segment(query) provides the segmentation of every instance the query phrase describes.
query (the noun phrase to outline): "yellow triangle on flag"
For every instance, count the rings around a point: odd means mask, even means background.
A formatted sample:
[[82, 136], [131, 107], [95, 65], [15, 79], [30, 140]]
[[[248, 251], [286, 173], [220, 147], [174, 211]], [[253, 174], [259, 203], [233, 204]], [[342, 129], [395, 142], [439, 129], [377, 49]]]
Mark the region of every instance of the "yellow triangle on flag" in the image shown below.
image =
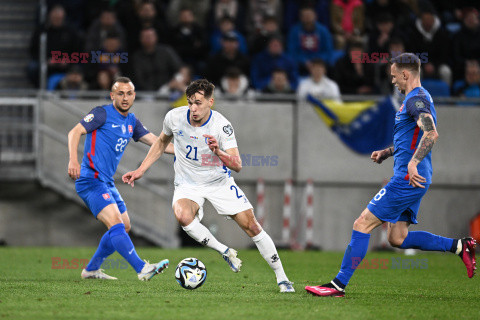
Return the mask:
[[[331, 112], [337, 116], [338, 120], [337, 124], [347, 124], [354, 120], [359, 114], [375, 105], [375, 101], [349, 102], [340, 102], [333, 100], [322, 100], [322, 102]], [[316, 106], [315, 110], [322, 120], [330, 127], [334, 125], [335, 121], [325, 114], [325, 112], [320, 108]]]
[[172, 102], [171, 106], [173, 107], [171, 108], [176, 108], [181, 106], [185, 106], [188, 105], [188, 101], [185, 92], [181, 97], [176, 100]]

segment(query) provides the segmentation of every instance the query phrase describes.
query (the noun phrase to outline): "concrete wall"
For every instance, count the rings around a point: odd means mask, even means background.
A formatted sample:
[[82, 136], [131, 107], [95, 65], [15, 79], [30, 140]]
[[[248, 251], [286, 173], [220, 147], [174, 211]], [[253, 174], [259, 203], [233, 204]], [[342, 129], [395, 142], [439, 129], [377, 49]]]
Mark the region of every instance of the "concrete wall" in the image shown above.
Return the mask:
[[[388, 160], [382, 165], [373, 164], [367, 156], [359, 155], [346, 148], [318, 117], [308, 104], [298, 105], [298, 138], [293, 135], [293, 106], [288, 103], [261, 103], [257, 102], [233, 103], [218, 100], [215, 108], [229, 119], [235, 129], [241, 153], [260, 156], [278, 156], [278, 166], [245, 166], [241, 173], [233, 175], [252, 203], [256, 205], [255, 182], [259, 177], [266, 180], [266, 229], [278, 243], [281, 236], [283, 193], [283, 182], [294, 174], [293, 152], [297, 152], [298, 160], [297, 168], [299, 185], [296, 189], [295, 218], [292, 222], [300, 243], [304, 240], [304, 220], [301, 203], [304, 182], [311, 177], [315, 181], [314, 200], [315, 214], [314, 218], [315, 244], [330, 250], [342, 250], [350, 237], [353, 222], [380, 188], [382, 181], [392, 175], [392, 161]], [[468, 234], [468, 221], [480, 208], [480, 150], [478, 142], [480, 135], [480, 108], [443, 107], [437, 107], [439, 140], [435, 146], [433, 158], [434, 172], [433, 184], [423, 201], [419, 218], [419, 228], [452, 237], [460, 237]], [[144, 209], [137, 212], [160, 228], [178, 229], [171, 216], [170, 202], [162, 200], [160, 204], [154, 204], [152, 199], [143, 198], [122, 186], [120, 190], [128, 204]], [[252, 244], [249, 238], [241, 232], [234, 222], [216, 215], [209, 203], [205, 208], [205, 224], [213, 227], [219, 239], [234, 247], [246, 247]], [[159, 134], [168, 106], [166, 102], [137, 101], [132, 110], [152, 132]], [[48, 124], [66, 135], [68, 131], [80, 118], [70, 116], [47, 102], [45, 120]], [[171, 157], [148, 172], [148, 176], [172, 191], [173, 170]], [[51, 161], [63, 180], [67, 164], [66, 150], [54, 144], [46, 143], [51, 153]], [[129, 146], [121, 164], [128, 169], [136, 168], [145, 155], [148, 148], [138, 150]], [[102, 101], [71, 101], [86, 113]]]

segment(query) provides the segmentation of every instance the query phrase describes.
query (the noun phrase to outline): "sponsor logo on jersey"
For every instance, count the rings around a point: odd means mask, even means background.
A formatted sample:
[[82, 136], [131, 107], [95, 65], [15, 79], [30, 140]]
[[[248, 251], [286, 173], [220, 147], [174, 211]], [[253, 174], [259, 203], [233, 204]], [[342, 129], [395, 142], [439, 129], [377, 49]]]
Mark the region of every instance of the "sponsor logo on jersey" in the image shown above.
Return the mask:
[[198, 140], [199, 138], [195, 136], [190, 136], [191, 139]]
[[112, 128], [116, 128], [121, 126], [119, 125], [112, 124]]
[[178, 136], [183, 136], [183, 131], [181, 130], [178, 131]]
[[110, 200], [110, 194], [106, 193], [104, 194], [102, 194], [102, 195], [105, 201], [106, 199], [107, 201]]
[[126, 129], [125, 125], [122, 124], [122, 133], [125, 134], [126, 133]]
[[231, 136], [233, 133], [233, 127], [229, 124], [223, 127], [223, 131], [229, 136]]
[[92, 121], [94, 118], [94, 114], [87, 114], [89, 115], [85, 116], [83, 120], [87, 123]]
[[132, 125], [128, 125], [128, 131], [129, 133], [133, 133], [133, 129]]

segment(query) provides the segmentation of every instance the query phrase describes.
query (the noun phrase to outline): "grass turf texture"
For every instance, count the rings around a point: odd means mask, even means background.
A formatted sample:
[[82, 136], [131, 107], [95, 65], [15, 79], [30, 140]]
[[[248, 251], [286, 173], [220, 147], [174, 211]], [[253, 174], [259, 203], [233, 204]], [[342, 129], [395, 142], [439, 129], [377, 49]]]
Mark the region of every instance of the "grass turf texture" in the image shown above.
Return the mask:
[[[411, 257], [393, 253], [369, 253], [365, 259], [389, 259], [394, 258], [417, 259], [428, 259], [428, 269], [358, 269], [348, 287], [346, 298], [319, 298], [306, 293], [303, 286], [320, 284], [331, 280], [338, 270], [343, 254], [339, 252], [301, 252], [279, 251], [284, 267], [297, 292], [292, 294], [280, 294], [276, 285], [274, 274], [256, 250], [239, 250], [239, 256], [243, 261], [242, 272], [234, 274], [218, 253], [205, 249], [190, 249], [168, 250], [149, 248], [138, 248], [139, 255], [153, 262], [166, 258], [170, 259], [170, 267], [162, 274], [155, 276], [150, 282], [140, 282], [131, 268], [105, 270], [108, 274], [118, 277], [118, 281], [80, 280], [80, 269], [52, 269], [52, 257], [87, 259], [93, 254], [95, 248], [0, 248], [0, 319], [172, 319], [309, 319], [313, 318], [330, 319], [480, 319], [478, 278], [468, 279], [464, 267], [459, 258], [451, 254], [421, 254]], [[205, 263], [208, 273], [206, 282], [200, 289], [191, 291], [181, 288], [174, 279], [174, 273], [177, 262], [186, 257], [196, 257]], [[122, 259], [116, 252], [111, 259]]]

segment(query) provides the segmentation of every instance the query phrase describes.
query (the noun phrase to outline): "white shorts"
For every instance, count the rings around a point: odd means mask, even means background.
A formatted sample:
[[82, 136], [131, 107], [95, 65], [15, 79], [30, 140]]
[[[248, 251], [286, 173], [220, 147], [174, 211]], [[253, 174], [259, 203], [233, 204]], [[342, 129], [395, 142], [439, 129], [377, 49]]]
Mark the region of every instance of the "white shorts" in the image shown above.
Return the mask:
[[220, 215], [231, 216], [249, 209], [253, 209], [251, 204], [241, 189], [236, 184], [233, 178], [229, 178], [222, 184], [217, 184], [210, 186], [202, 186], [200, 187], [188, 185], [180, 185], [175, 187], [172, 203], [172, 207], [177, 200], [186, 198], [195, 202], [199, 205], [200, 208], [198, 213], [200, 221], [203, 216], [203, 207], [205, 200], [210, 201]]

